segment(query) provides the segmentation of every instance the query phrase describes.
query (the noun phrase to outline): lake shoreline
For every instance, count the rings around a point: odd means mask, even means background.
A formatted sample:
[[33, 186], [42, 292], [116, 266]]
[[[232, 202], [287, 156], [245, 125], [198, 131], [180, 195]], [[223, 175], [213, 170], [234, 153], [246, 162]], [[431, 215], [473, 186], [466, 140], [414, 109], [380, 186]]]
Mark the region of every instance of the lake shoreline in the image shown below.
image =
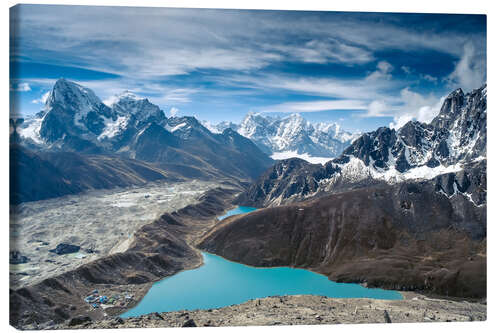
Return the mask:
[[[397, 292], [402, 296], [402, 300], [391, 300], [394, 301], [410, 301], [420, 297], [430, 301], [440, 301], [444, 300], [454, 302], [462, 302], [485, 303], [485, 299], [476, 299], [448, 296], [422, 291], [404, 291], [395, 289], [391, 289], [382, 287], [376, 288], [369, 286], [365, 286], [370, 289], [380, 289]], [[230, 262], [252, 268], [258, 269], [281, 268], [290, 268], [303, 270], [319, 274], [328, 278], [328, 275], [310, 268], [287, 266], [274, 266], [270, 267], [254, 266], [232, 260], [224, 257], [218, 254], [203, 250], [191, 244], [193, 248], [201, 258], [203, 258], [202, 252], [206, 252]], [[190, 268], [186, 268], [170, 276], [167, 276], [152, 283], [145, 293], [140, 296], [132, 306], [128, 306], [125, 311], [120, 311], [120, 316], [129, 311], [139, 304], [143, 298], [150, 290], [154, 284], [178, 274], [187, 271], [198, 269], [206, 264], [203, 259], [194, 267]], [[243, 208], [253, 208], [250, 211], [246, 211], [231, 215], [226, 215], [230, 212], [239, 210], [240, 206], [236, 205], [232, 205], [225, 210], [221, 216], [213, 217], [218, 219], [221, 222], [229, 217], [237, 215], [247, 214], [259, 209], [260, 208], [248, 207]], [[151, 313], [138, 316], [123, 318], [126, 319], [136, 318], [151, 315], [152, 311]], [[196, 311], [209, 311], [218, 308], [214, 308], [202, 310], [187, 310], [187, 312]], [[334, 297], [333, 299], [355, 300], [359, 298], [338, 298]], [[231, 307], [238, 306], [247, 302], [231, 305], [225, 307]], [[270, 296], [264, 298], [281, 297], [288, 297], [283, 295], [277, 296]], [[315, 295], [292, 295], [290, 296], [313, 296]], [[171, 311], [163, 313], [171, 313], [178, 312], [180, 311]], [[333, 279], [329, 281], [336, 283]], [[359, 283], [351, 283], [354, 284], [363, 285]], [[322, 298], [327, 296], [318, 296]]]
[[[248, 300], [273, 296], [300, 295], [315, 295], [336, 298], [367, 298], [393, 300], [403, 299], [402, 295], [397, 291], [378, 288], [368, 288], [356, 283], [339, 283], [331, 281], [326, 276], [306, 269], [290, 267], [253, 267], [230, 261], [220, 256], [202, 251], [203, 263], [198, 268], [178, 273], [154, 283], [149, 291], [135, 307], [120, 315], [122, 319], [158, 312], [168, 312], [181, 310], [210, 309], [245, 303]], [[226, 292], [231, 289], [235, 292]]]

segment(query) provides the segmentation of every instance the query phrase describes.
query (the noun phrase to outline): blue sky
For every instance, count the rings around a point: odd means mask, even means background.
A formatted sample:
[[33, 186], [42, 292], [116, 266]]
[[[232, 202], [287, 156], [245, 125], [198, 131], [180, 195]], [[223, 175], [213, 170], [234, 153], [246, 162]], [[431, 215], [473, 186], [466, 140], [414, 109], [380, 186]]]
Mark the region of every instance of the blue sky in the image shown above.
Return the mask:
[[285, 115], [291, 112], [298, 112], [311, 121], [336, 121], [349, 130], [373, 130], [380, 126], [399, 126], [411, 119], [429, 121], [438, 112], [442, 98], [458, 86], [468, 92], [486, 82], [486, 17], [482, 15], [460, 15], [271, 11], [76, 6], [19, 5], [11, 9], [11, 111], [24, 115], [36, 113], [43, 107], [43, 95], [49, 91], [57, 78], [64, 77], [91, 88], [104, 101], [125, 90], [130, 90], [160, 106], [167, 114], [194, 115], [201, 119], [216, 122], [227, 120], [238, 122], [250, 111]]

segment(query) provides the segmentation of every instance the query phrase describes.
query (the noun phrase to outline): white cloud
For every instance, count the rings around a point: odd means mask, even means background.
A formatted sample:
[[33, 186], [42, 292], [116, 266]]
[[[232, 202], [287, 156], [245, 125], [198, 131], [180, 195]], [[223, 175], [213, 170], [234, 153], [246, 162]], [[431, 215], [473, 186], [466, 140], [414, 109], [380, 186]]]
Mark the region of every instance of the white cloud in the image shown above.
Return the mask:
[[401, 66], [401, 68], [407, 75], [410, 74], [411, 74], [412, 70], [410, 67], [406, 66]]
[[[305, 13], [299, 16], [289, 12], [232, 11], [170, 8], [102, 7], [35, 6], [25, 8], [21, 17], [23, 40], [30, 41], [13, 50], [14, 55], [28, 55], [42, 63], [60, 62], [70, 66], [75, 66], [138, 78], [183, 74], [200, 69], [245, 70], [260, 69], [274, 62], [296, 60], [315, 63], [338, 62], [346, 64], [360, 64], [375, 60], [374, 52], [384, 50], [402, 50], [407, 51], [428, 49], [458, 56], [462, 53], [461, 45], [470, 40], [479, 45], [485, 44], [485, 37], [483, 33], [467, 34], [449, 31], [445, 36], [438, 31], [414, 29], [396, 20], [360, 19], [354, 15], [348, 19], [334, 19], [313, 13]], [[132, 19], [138, 24], [129, 25]]]
[[437, 78], [428, 74], [424, 74], [426, 75], [421, 75], [421, 78], [425, 80], [430, 82], [435, 83], [437, 82]]
[[[170, 106], [190, 102], [200, 90], [197, 81], [189, 86], [170, 84], [166, 76], [184, 74], [195, 71], [206, 76], [206, 69], [225, 71], [219, 74], [218, 82], [232, 87], [219, 93], [233, 93], [234, 86], [251, 87], [246, 91], [259, 92], [291, 91], [318, 97], [344, 100], [344, 108], [363, 106], [368, 116], [393, 116], [397, 121], [407, 115], [417, 118], [427, 118], [422, 115], [431, 113], [437, 98], [413, 94], [410, 90], [397, 94], [408, 84], [396, 80], [393, 65], [386, 61], [379, 61], [366, 76], [356, 79], [338, 79], [333, 72], [330, 78], [296, 76], [285, 73], [262, 76], [266, 66], [282, 61], [298, 61], [306, 63], [340, 63], [351, 66], [358, 64], [371, 65], [379, 51], [402, 50], [406, 52], [431, 50], [452, 55], [459, 60], [448, 78], [449, 85], [457, 85], [467, 90], [478, 87], [485, 79], [485, 56], [483, 50], [486, 44], [484, 32], [471, 33], [418, 29], [398, 20], [382, 20], [376, 14], [360, 19], [354, 14], [347, 19], [335, 19], [314, 13], [295, 14], [279, 12], [201, 10], [197, 9], [105, 7], [27, 6], [20, 17], [24, 44], [11, 52], [17, 56], [28, 56], [40, 63], [56, 63], [118, 74], [121, 78], [79, 82], [95, 91], [98, 96], [108, 97], [129, 88], [147, 97], [155, 104]], [[280, 104], [285, 107], [294, 108], [293, 112], [308, 112], [339, 109], [340, 102], [331, 100]], [[420, 76], [415, 70], [403, 65], [401, 70], [417, 80]], [[436, 78], [425, 74], [421, 79], [436, 83]], [[225, 72], [238, 70], [238, 75]], [[129, 25], [132, 19], [138, 24]]]
[[436, 117], [440, 110], [445, 99], [444, 95], [443, 97], [438, 100], [434, 105], [428, 105], [420, 107], [416, 118], [417, 120], [423, 122], [428, 123], [434, 119]]
[[171, 117], [175, 117], [178, 113], [179, 115], [180, 110], [179, 109], [175, 107], [171, 107], [169, 113]]
[[103, 100], [102, 99], [103, 104], [107, 105], [108, 107], [112, 107], [115, 103], [119, 101], [119, 96], [115, 94], [115, 95], [110, 96], [107, 98]]
[[50, 91], [48, 91], [44, 93], [40, 98], [32, 100], [31, 103], [36, 104], [45, 104], [50, 94]]
[[406, 109], [416, 110], [423, 106], [433, 105], [440, 100], [432, 95], [425, 96], [413, 91], [409, 87], [403, 88], [400, 93], [403, 102]]
[[401, 97], [403, 104], [399, 109], [399, 110], [394, 116], [394, 120], [390, 123], [390, 127], [398, 129], [411, 120], [415, 120], [426, 123], [429, 123], [439, 112], [445, 97], [437, 98], [433, 95], [424, 96], [411, 90], [407, 87], [401, 91]]
[[382, 92], [396, 88], [401, 88], [402, 83], [396, 80], [387, 80], [373, 77], [369, 80], [367, 77], [359, 79], [347, 79], [325, 78], [310, 77], [300, 76], [300, 77], [285, 75], [234, 75], [221, 77], [219, 83], [234, 87], [235, 86], [254, 89], [259, 89], [267, 92], [271, 89], [297, 92], [310, 95], [331, 97], [341, 99], [371, 100], [384, 98], [388, 97]]
[[391, 73], [393, 69], [392, 65], [386, 61], [379, 61], [377, 65], [377, 69], [366, 77], [366, 80], [369, 81], [386, 80], [390, 80], [392, 77]]
[[276, 44], [264, 43], [258, 45], [264, 49], [282, 54], [284, 59], [286, 58], [307, 63], [317, 63], [321, 64], [328, 63], [341, 63], [350, 65], [355, 64], [362, 64], [375, 60], [372, 52], [360, 47], [345, 43], [333, 38], [326, 38], [324, 39], [313, 39], [301, 44], [292, 44], [280, 43]]
[[486, 68], [485, 57], [479, 55], [474, 45], [469, 42], [464, 45], [463, 49], [463, 53], [454, 70], [448, 77], [447, 79], [450, 85], [453, 89], [459, 87], [466, 91], [478, 88], [486, 81]]
[[393, 66], [389, 63], [386, 61], [379, 61], [377, 65], [377, 69], [381, 71], [382, 73], [386, 74], [392, 71], [393, 70]]
[[366, 105], [363, 101], [357, 100], [327, 100], [325, 101], [295, 102], [289, 102], [276, 105], [262, 108], [262, 112], [291, 112], [289, 113], [298, 112], [313, 112], [335, 110], [366, 110]]
[[396, 129], [396, 130], [402, 127], [409, 121], [414, 120], [414, 119], [413, 115], [407, 114], [402, 114], [404, 115], [399, 115], [394, 117], [394, 121], [389, 124], [389, 127], [392, 128]]
[[180, 88], [176, 88], [178, 89], [172, 89], [168, 91], [168, 93], [162, 96], [161, 99], [163, 102], [168, 103], [174, 104], [181, 103], [187, 103], [191, 101], [190, 95], [191, 95], [196, 93], [200, 91], [196, 89]]
[[10, 85], [10, 89], [11, 91], [24, 92], [31, 91], [31, 88], [29, 84], [24, 82], [25, 83], [11, 83]]
[[382, 100], [374, 100], [369, 104], [368, 109], [366, 116], [371, 117], [373, 117], [384, 116], [387, 111], [388, 111], [388, 107], [386, 103]]

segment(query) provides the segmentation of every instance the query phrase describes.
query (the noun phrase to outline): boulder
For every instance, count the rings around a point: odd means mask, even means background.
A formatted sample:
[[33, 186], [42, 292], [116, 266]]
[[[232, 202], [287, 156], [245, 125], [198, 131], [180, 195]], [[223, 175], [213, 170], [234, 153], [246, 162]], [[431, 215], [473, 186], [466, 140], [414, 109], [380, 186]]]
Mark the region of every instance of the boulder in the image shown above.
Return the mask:
[[183, 323], [182, 327], [197, 327], [197, 326], [194, 320], [193, 319], [189, 319]]
[[9, 255], [9, 263], [12, 264], [23, 264], [28, 262], [29, 260], [29, 258], [25, 256], [21, 255], [21, 253], [17, 251], [11, 251]]
[[78, 252], [80, 250], [80, 246], [69, 244], [63, 243], [61, 243], [57, 245], [55, 249], [49, 250], [49, 251], [57, 254], [60, 255]]
[[75, 326], [80, 325], [87, 322], [91, 322], [93, 320], [88, 316], [76, 316], [78, 317], [74, 317], [70, 320], [68, 325], [71, 326]]

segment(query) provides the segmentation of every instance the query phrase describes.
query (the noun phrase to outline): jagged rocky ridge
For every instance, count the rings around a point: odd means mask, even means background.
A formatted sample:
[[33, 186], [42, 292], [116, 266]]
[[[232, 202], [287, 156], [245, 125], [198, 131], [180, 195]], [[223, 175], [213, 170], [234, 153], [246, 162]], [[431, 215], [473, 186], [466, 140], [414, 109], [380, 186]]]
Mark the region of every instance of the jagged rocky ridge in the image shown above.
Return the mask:
[[460, 88], [453, 92], [446, 98], [439, 113], [431, 123], [427, 124], [412, 120], [398, 130], [382, 127], [375, 131], [363, 134], [338, 157], [321, 166], [294, 159], [280, 161], [268, 170], [244, 193], [240, 197], [239, 202], [251, 205], [263, 206], [278, 205], [332, 192], [381, 182], [390, 184], [405, 181], [423, 179], [431, 179], [440, 175], [451, 174], [454, 180], [441, 187], [448, 196], [459, 192], [467, 196], [477, 205], [485, 204], [486, 188], [478, 188], [474, 183], [476, 175], [486, 173], [486, 163], [478, 163], [486, 158], [486, 107], [487, 91], [485, 86], [466, 94]]
[[341, 129], [339, 125], [335, 123], [319, 123], [313, 124], [307, 121], [299, 114], [292, 114], [286, 117], [272, 117], [257, 113], [248, 113], [240, 124], [225, 121], [213, 126], [207, 125], [215, 132], [221, 132], [229, 127], [241, 135], [250, 139], [264, 152], [270, 155], [280, 152], [291, 152], [299, 154], [307, 154], [311, 156], [328, 157], [336, 157], [360, 135], [358, 133], [352, 134]]

